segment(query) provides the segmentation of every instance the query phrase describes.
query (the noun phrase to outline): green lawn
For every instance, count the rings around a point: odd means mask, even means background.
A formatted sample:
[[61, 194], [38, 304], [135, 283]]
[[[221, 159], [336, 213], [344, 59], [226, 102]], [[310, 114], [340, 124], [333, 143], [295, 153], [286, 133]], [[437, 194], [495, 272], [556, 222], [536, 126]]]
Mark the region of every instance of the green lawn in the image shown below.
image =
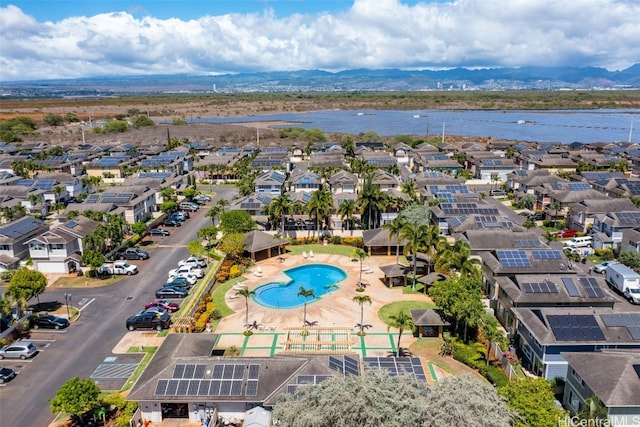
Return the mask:
[[229, 280], [223, 283], [216, 283], [216, 284], [211, 292], [212, 301], [215, 305], [215, 308], [220, 311], [221, 315], [225, 317], [235, 313], [232, 309], [228, 307], [225, 301], [225, 296], [228, 291], [232, 288], [232, 286], [241, 281], [246, 279], [242, 276]]
[[379, 319], [388, 325], [390, 316], [397, 316], [400, 312], [404, 311], [410, 314], [410, 309], [424, 309], [435, 308], [435, 305], [433, 303], [421, 301], [398, 301], [386, 305], [381, 308], [378, 313]]
[[305, 252], [313, 251], [315, 253], [334, 254], [336, 255], [351, 256], [353, 252], [356, 248], [351, 246], [339, 245], [327, 244], [329, 245], [317, 244], [309, 244], [305, 245], [287, 245], [287, 253], [294, 255], [299, 255]]

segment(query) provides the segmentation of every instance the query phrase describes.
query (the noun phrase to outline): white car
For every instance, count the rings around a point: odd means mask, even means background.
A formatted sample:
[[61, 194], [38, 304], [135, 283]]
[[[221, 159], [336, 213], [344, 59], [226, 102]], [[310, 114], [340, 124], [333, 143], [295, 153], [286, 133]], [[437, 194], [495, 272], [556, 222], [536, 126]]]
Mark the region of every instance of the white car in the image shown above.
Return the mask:
[[605, 261], [601, 263], [596, 265], [595, 265], [593, 270], [597, 273], [599, 273], [604, 274], [607, 267], [614, 264], [618, 264], [618, 262], [616, 261]]
[[206, 263], [203, 259], [195, 257], [189, 257], [189, 258], [179, 261], [178, 265], [182, 267], [183, 266], [193, 266], [201, 268], [205, 268], [207, 264]]
[[167, 283], [171, 282], [172, 281], [177, 277], [181, 277], [185, 278], [190, 285], [194, 285], [197, 281], [198, 279], [196, 275], [188, 273], [182, 273], [184, 274], [180, 274], [172, 275], [174, 276], [169, 275], [169, 279]]
[[192, 274], [198, 277], [198, 278], [202, 278], [204, 275], [204, 271], [201, 269], [197, 267], [193, 266], [182, 266], [175, 269], [171, 270], [168, 274], [170, 278], [182, 274]]

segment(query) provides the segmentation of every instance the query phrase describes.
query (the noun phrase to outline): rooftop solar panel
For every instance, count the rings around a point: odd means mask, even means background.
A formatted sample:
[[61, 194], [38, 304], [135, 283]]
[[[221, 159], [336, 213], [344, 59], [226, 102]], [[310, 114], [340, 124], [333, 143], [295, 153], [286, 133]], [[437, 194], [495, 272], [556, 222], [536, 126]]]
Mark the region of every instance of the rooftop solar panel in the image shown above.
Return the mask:
[[591, 277], [584, 278], [580, 278], [579, 280], [588, 298], [601, 298], [605, 296], [605, 294], [599, 285], [596, 279]]
[[558, 250], [534, 250], [531, 252], [534, 259], [542, 260], [543, 259], [562, 259], [562, 255], [560, 251]]
[[503, 267], [510, 268], [522, 268], [531, 267], [531, 264], [525, 252], [521, 250], [497, 250], [496, 253], [499, 260]]
[[569, 183], [568, 186], [571, 191], [582, 191], [591, 189], [591, 186], [587, 183], [578, 182], [574, 183]]
[[199, 388], [201, 381], [202, 380], [196, 379], [191, 379], [188, 384], [187, 395], [193, 396], [197, 396], [198, 394]]
[[164, 379], [161, 379], [157, 381], [157, 383], [156, 388], [154, 392], [155, 395], [165, 395], [168, 383], [168, 380]]
[[605, 338], [603, 333], [593, 315], [548, 315], [547, 318], [552, 331], [557, 341], [603, 341]]
[[258, 381], [254, 380], [248, 380], [247, 383], [245, 394], [247, 396], [257, 396], [258, 386]]
[[521, 287], [525, 293], [558, 293], [557, 287], [555, 283], [549, 281], [549, 282], [522, 283]]
[[570, 297], [581, 297], [581, 295], [577, 287], [572, 278], [568, 277], [562, 277], [561, 279]]
[[542, 246], [542, 242], [538, 239], [525, 239], [521, 240], [514, 240], [514, 246], [520, 248], [533, 248]]

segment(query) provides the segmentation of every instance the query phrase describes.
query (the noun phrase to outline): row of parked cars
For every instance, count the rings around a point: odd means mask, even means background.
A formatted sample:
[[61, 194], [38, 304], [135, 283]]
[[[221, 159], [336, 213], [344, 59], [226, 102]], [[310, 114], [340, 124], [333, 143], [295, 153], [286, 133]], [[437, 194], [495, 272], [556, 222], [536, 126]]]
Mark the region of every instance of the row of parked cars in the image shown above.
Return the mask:
[[126, 328], [131, 331], [141, 328], [148, 328], [155, 329], [159, 331], [169, 327], [171, 323], [171, 314], [175, 313], [179, 308], [180, 304], [169, 299], [185, 298], [188, 294], [192, 286], [196, 284], [197, 280], [203, 277], [205, 273], [205, 269], [207, 265], [205, 260], [195, 257], [190, 257], [179, 262], [178, 267], [169, 271], [167, 282], [155, 292], [156, 300], [146, 305], [144, 309], [136, 313], [127, 319], [126, 324]]

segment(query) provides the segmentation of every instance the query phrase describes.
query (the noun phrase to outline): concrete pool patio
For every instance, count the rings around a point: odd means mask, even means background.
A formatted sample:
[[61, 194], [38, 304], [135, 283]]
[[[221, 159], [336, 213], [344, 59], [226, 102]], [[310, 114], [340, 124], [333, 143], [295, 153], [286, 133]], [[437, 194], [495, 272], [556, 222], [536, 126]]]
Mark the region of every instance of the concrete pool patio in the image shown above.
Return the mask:
[[[307, 303], [307, 320], [314, 325], [310, 330], [322, 328], [349, 328], [352, 332], [350, 339], [352, 351], [365, 356], [387, 357], [396, 351], [398, 329], [387, 330], [387, 326], [378, 317], [378, 312], [383, 305], [398, 301], [416, 301], [431, 302], [430, 298], [423, 294], [403, 294], [401, 287], [390, 289], [384, 285], [381, 279], [385, 276], [378, 266], [396, 263], [396, 256], [375, 256], [364, 260], [363, 267], [370, 267], [369, 272], [362, 272], [362, 280], [368, 284], [364, 293], [355, 291], [360, 275], [360, 262], [355, 262], [349, 257], [335, 254], [315, 253], [313, 257], [309, 256], [287, 254], [283, 261], [276, 257], [259, 262], [246, 273], [242, 282], [250, 291], [268, 282], [285, 282], [290, 279], [282, 272], [293, 267], [309, 264], [325, 264], [339, 267], [347, 273], [347, 277], [339, 283], [337, 289], [312, 302]], [[260, 330], [254, 330], [254, 334], [247, 337], [242, 334], [245, 317], [245, 298], [235, 296], [236, 290], [232, 288], [226, 293], [225, 302], [235, 313], [222, 319], [215, 331], [218, 336], [216, 347], [223, 348], [236, 347], [242, 356], [270, 356], [280, 353], [284, 348], [288, 328], [303, 326], [303, 307], [284, 309], [276, 309], [263, 306], [250, 299], [249, 304], [249, 322], [260, 325]], [[371, 325], [366, 331], [366, 336], [358, 337], [355, 325], [360, 322], [360, 305], [353, 301], [353, 296], [368, 294], [372, 300], [371, 304], [364, 304], [364, 325]], [[401, 346], [406, 349], [417, 340], [410, 331], [404, 331], [401, 340]], [[253, 274], [261, 270], [261, 275]]]

